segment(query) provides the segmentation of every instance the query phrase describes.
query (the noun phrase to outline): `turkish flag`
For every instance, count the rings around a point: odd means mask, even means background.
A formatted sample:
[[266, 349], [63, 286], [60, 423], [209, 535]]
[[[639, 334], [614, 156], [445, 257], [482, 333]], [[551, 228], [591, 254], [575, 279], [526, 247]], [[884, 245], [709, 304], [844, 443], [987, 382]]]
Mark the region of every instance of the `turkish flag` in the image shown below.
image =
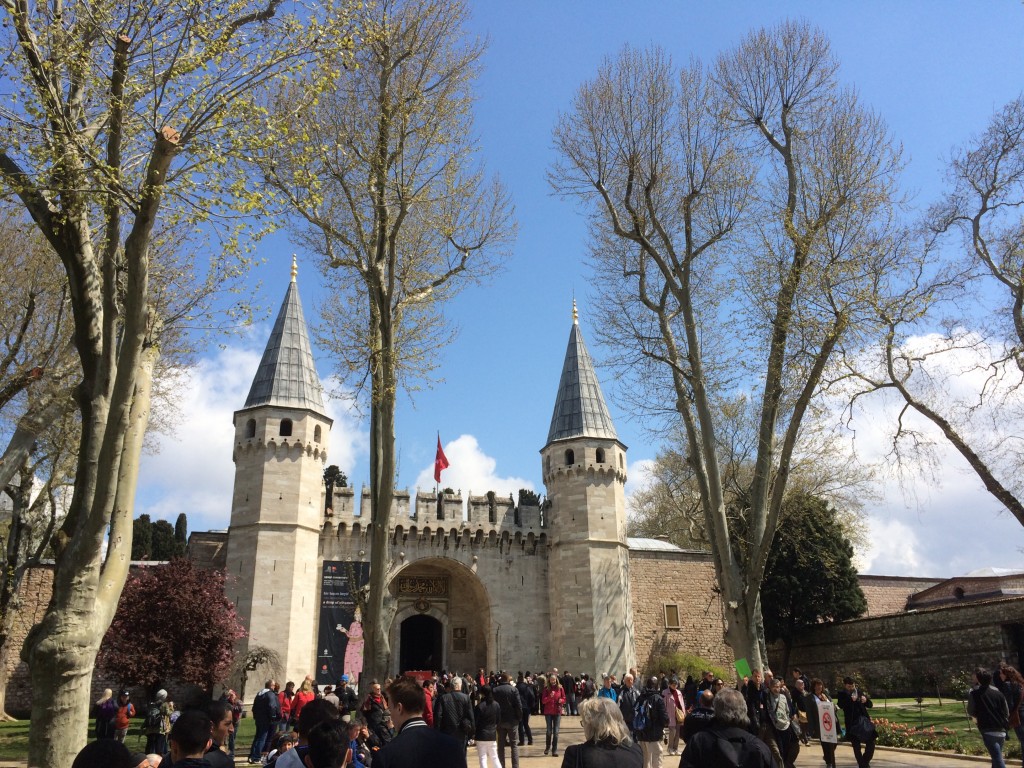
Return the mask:
[[443, 451], [440, 439], [438, 434], [434, 471], [435, 482], [440, 483], [441, 481], [441, 472], [449, 467], [449, 463]]

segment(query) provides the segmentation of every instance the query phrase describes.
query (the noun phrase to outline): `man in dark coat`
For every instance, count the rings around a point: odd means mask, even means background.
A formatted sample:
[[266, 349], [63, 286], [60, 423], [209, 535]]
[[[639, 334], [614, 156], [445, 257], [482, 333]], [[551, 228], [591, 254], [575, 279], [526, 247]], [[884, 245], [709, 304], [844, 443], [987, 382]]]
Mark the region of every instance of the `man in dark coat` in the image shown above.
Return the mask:
[[565, 691], [566, 701], [566, 706], [567, 714], [577, 716], [578, 712], [575, 684], [575, 680], [570, 672], [567, 669], [560, 678], [560, 683]]
[[723, 689], [714, 698], [714, 715], [709, 728], [698, 732], [686, 743], [679, 766], [683, 768], [702, 768], [706, 766], [729, 765], [758, 766], [762, 768], [773, 768], [772, 755], [766, 745], [749, 731], [749, 722], [746, 703], [742, 694], [734, 689]]
[[533, 745], [532, 731], [529, 722], [530, 715], [535, 709], [537, 702], [533, 687], [520, 673], [515, 687], [520, 697], [522, 708], [522, 713], [518, 730], [518, 746]]
[[[715, 715], [714, 708], [715, 694], [711, 689], [702, 691], [698, 700], [698, 706], [684, 718], [681, 735], [687, 745], [699, 732], [709, 728]], [[747, 723], [747, 717], [743, 721]]]
[[373, 758], [373, 768], [420, 768], [425, 765], [434, 768], [466, 768], [466, 758], [463, 747], [452, 737], [428, 727], [423, 717], [426, 706], [426, 692], [413, 678], [400, 677], [389, 686], [388, 695], [392, 720], [398, 734]]
[[450, 682], [451, 689], [442, 694], [438, 699], [434, 716], [435, 727], [443, 733], [451, 736], [461, 743], [465, 755], [469, 737], [473, 735], [475, 728], [475, 719], [473, 705], [468, 695], [462, 692], [463, 680], [460, 676], [454, 676]]
[[277, 695], [274, 690], [275, 680], [267, 680], [263, 689], [259, 691], [254, 699], [251, 712], [256, 728], [256, 732], [249, 756], [249, 763], [260, 763], [261, 755], [266, 752], [270, 736], [276, 727], [276, 723], [280, 720], [280, 703]]
[[635, 678], [633, 674], [628, 673], [624, 676], [622, 686], [619, 693], [618, 706], [623, 718], [628, 728], [632, 727], [636, 706], [639, 700], [639, 690], [634, 686]]
[[517, 737], [517, 730], [522, 717], [523, 706], [517, 690], [511, 683], [509, 674], [503, 672], [500, 677], [500, 684], [494, 687], [492, 693], [494, 701], [498, 703], [500, 708], [500, 716], [497, 729], [497, 735], [499, 762], [505, 768], [505, 748], [506, 744], [510, 746], [512, 759], [512, 768], [519, 768], [519, 755]]
[[634, 731], [634, 738], [639, 744], [642, 750], [644, 758], [644, 765], [660, 765], [664, 730], [668, 722], [664, 701], [661, 694], [658, 676], [651, 676], [645, 689], [638, 700], [636, 711], [643, 714], [646, 718], [646, 724], [643, 729]]
[[858, 690], [853, 677], [844, 677], [844, 690], [839, 692], [836, 703], [843, 711], [847, 737], [851, 740], [857, 764], [861, 768], [869, 768], [874, 751], [877, 733], [866, 710], [874, 705], [866, 694]]

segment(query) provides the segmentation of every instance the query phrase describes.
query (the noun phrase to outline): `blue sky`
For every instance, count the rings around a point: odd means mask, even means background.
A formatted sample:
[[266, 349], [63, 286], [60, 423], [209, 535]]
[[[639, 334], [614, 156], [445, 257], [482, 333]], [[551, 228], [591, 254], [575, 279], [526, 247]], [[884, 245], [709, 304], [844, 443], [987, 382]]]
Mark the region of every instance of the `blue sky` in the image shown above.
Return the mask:
[[[708, 61], [736, 44], [752, 28], [803, 17], [824, 30], [842, 64], [841, 77], [884, 117], [906, 154], [905, 188], [921, 206], [938, 196], [945, 162], [952, 148], [983, 127], [994, 110], [1016, 96], [1024, 84], [1024, 6], [1016, 0], [981, 2], [599, 2], [474, 2], [470, 33], [490, 38], [478, 84], [477, 131], [485, 164], [507, 184], [516, 207], [519, 236], [506, 270], [484, 287], [468, 289], [445, 309], [461, 330], [442, 354], [441, 383], [402, 400], [397, 418], [401, 486], [426, 488], [438, 430], [452, 463], [442, 482], [478, 495], [490, 489], [505, 493], [525, 485], [542, 492], [539, 452], [545, 440], [569, 330], [572, 298], [579, 300], [582, 332], [599, 364], [605, 352], [594, 343], [592, 307], [584, 222], [572, 205], [551, 195], [544, 175], [553, 158], [551, 131], [559, 112], [567, 109], [578, 85], [593, 76], [602, 59], [626, 45], [661, 44], [680, 64], [695, 56]], [[241, 407], [269, 329], [260, 325], [205, 354], [182, 392], [182, 410], [176, 435], [158, 437], [160, 450], [143, 461], [137, 510], [171, 518], [180, 510], [189, 513], [192, 529], [228, 527], [233, 466], [230, 455], [232, 410]], [[983, 566], [1023, 567], [1024, 531], [981, 492], [979, 484], [950, 456], [945, 482], [905, 481], [911, 500], [891, 481], [882, 488], [883, 499], [867, 508], [875, 545], [861, 560], [871, 573], [951, 575]], [[367, 480], [365, 424], [334, 401], [331, 463], [339, 463], [357, 487]], [[286, 288], [293, 246], [281, 235], [258, 245], [265, 262], [252, 276], [257, 305], [276, 311]], [[658, 450], [655, 440], [620, 406], [611, 372], [604, 371], [604, 390], [621, 439], [629, 447], [631, 488]], [[312, 257], [299, 251], [299, 285], [309, 322], [317, 322], [322, 280]], [[980, 528], [986, 540], [1005, 542], [981, 555], [961, 543]], [[326, 381], [332, 370], [332, 361], [321, 354], [317, 366]], [[964, 508], [976, 510], [969, 522]]]

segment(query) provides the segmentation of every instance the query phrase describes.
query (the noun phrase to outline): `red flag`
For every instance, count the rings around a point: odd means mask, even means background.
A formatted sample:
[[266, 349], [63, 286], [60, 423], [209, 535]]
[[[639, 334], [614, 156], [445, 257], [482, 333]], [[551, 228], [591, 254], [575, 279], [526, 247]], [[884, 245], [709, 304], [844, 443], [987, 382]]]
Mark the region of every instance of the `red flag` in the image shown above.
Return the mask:
[[437, 447], [435, 461], [434, 472], [435, 482], [440, 483], [441, 481], [441, 472], [449, 467], [449, 463], [443, 451], [440, 439], [438, 433]]

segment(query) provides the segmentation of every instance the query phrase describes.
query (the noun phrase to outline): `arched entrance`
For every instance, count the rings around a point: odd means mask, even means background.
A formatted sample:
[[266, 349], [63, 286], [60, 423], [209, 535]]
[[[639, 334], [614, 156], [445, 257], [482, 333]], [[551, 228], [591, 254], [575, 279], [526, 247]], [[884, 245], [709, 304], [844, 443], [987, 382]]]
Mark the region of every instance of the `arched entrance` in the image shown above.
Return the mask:
[[443, 668], [443, 627], [439, 620], [428, 615], [409, 616], [400, 625], [400, 669], [413, 671], [426, 670], [438, 670]]
[[496, 660], [494, 640], [496, 629], [491, 622], [491, 603], [488, 593], [477, 574], [463, 563], [448, 557], [429, 557], [412, 560], [392, 578], [389, 588], [398, 606], [389, 633], [391, 648], [391, 675], [406, 671], [442, 670], [472, 672], [479, 668], [493, 668]]

